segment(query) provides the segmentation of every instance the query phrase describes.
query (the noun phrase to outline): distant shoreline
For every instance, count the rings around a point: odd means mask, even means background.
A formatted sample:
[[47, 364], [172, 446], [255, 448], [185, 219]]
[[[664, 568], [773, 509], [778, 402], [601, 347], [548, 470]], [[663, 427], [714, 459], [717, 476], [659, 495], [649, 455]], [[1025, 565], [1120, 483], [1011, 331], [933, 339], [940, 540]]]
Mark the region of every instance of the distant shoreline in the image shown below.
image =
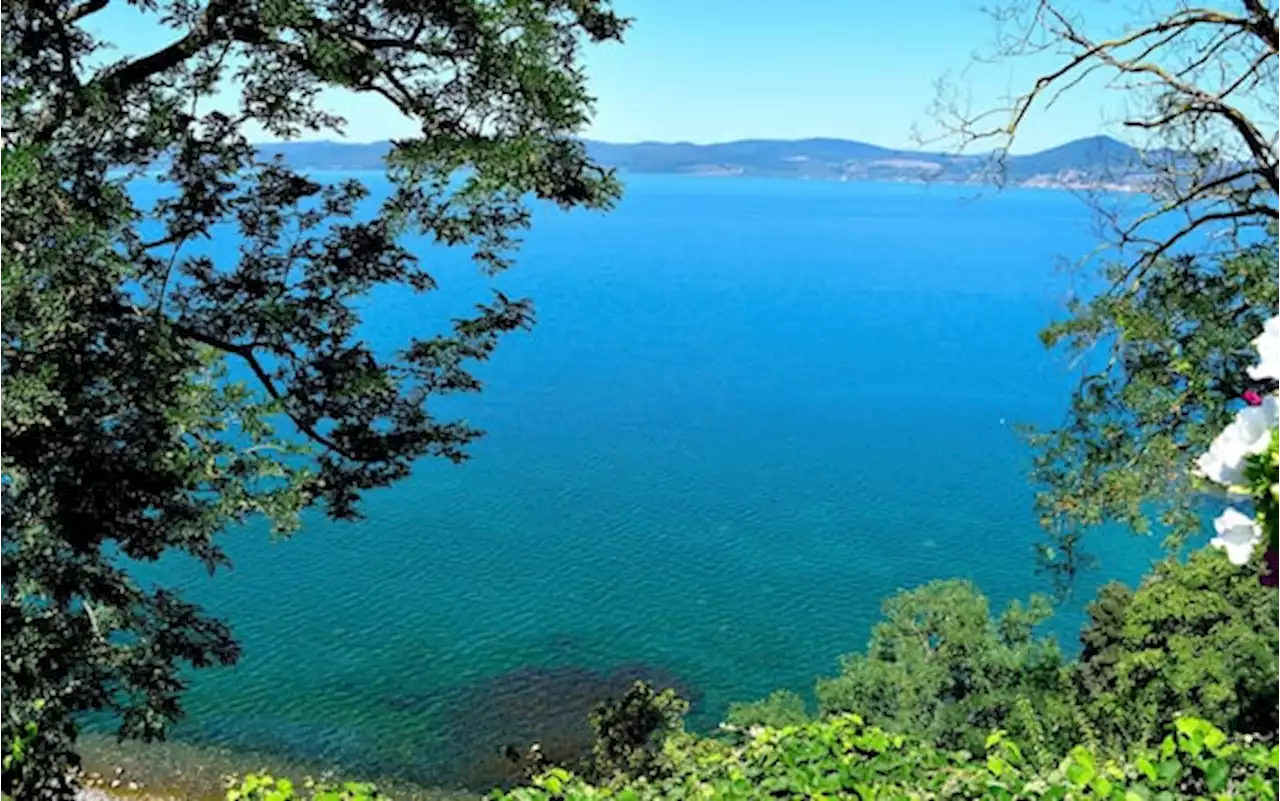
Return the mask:
[[[949, 180], [945, 178], [867, 178], [811, 177], [807, 175], [770, 175], [748, 174], [745, 170], [697, 171], [683, 171], [679, 173], [645, 173], [619, 170], [624, 179], [630, 175], [665, 175], [677, 178], [751, 178], [773, 180], [793, 180], [791, 182], [908, 184], [925, 187], [934, 185], [952, 187], [987, 187], [995, 189], [1051, 189], [1058, 192], [1113, 192], [1127, 194], [1140, 194], [1149, 190], [1135, 183], [1093, 182], [1057, 182], [1051, 179], [1012, 180], [1005, 182], [994, 180]], [[363, 171], [335, 168], [324, 168], [328, 171]]]
[[[1019, 189], [1065, 191], [1097, 191], [1124, 194], [1139, 194], [1149, 190], [1139, 185], [1107, 182], [1087, 183], [1061, 183], [1048, 180], [1011, 181], [1002, 183], [995, 181], [951, 180], [944, 178], [929, 179], [911, 178], [847, 178], [841, 177], [753, 174], [737, 171], [714, 171], [652, 172], [618, 170], [620, 176], [671, 177], [698, 179], [729, 179], [742, 178], [794, 182], [891, 185], [898, 184], [926, 186], [937, 185], [996, 189], [994, 190]], [[294, 167], [304, 173], [368, 173], [385, 174], [385, 167], [371, 166], [303, 165]], [[141, 177], [154, 178], [164, 173], [165, 169], [153, 169], [142, 173]]]
[[[1188, 157], [1169, 150], [1143, 151], [1109, 137], [1102, 136], [1074, 141], [1036, 154], [1013, 154], [996, 151], [973, 155], [887, 148], [859, 141], [832, 139], [782, 140], [746, 140], [706, 145], [650, 142], [622, 144], [580, 139], [590, 160], [625, 175], [683, 175], [691, 177], [742, 177], [899, 183], [948, 183], [964, 185], [996, 184], [1013, 187], [1137, 192], [1150, 185], [1155, 173]], [[381, 169], [393, 143], [386, 141], [361, 144], [338, 142], [288, 142], [258, 144], [260, 155], [279, 156], [295, 168], [335, 170]]]

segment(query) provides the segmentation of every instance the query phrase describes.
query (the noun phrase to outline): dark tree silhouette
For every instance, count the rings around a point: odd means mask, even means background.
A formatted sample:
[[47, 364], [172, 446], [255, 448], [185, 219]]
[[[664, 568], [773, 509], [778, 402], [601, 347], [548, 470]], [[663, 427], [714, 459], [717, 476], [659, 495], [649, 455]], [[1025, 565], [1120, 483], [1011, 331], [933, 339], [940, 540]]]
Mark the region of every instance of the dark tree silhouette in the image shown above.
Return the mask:
[[[410, 340], [392, 358], [380, 358], [358, 337], [359, 301], [375, 286], [394, 285], [429, 294], [436, 281], [398, 240], [405, 233], [468, 249], [481, 269], [494, 276], [508, 266], [534, 197], [567, 206], [608, 207], [619, 191], [610, 174], [590, 163], [576, 138], [592, 110], [579, 57], [584, 44], [620, 39], [624, 25], [603, 0], [207, 0], [151, 0], [127, 4], [174, 35], [168, 46], [122, 59], [88, 29], [110, 0], [20, 0], [6, 6], [3, 36], [3, 659], [5, 792], [21, 798], [70, 796], [77, 715], [94, 710], [116, 715], [122, 736], [156, 738], [181, 714], [182, 667], [232, 663], [239, 653], [229, 628], [169, 590], [145, 588], [131, 578], [127, 563], [185, 552], [212, 571], [228, 561], [214, 535], [256, 514], [288, 532], [306, 507], [318, 505], [334, 519], [355, 518], [361, 492], [398, 481], [424, 455], [460, 461], [478, 429], [431, 414], [432, 398], [481, 388], [468, 364], [489, 357], [502, 335], [532, 323], [530, 301], [495, 292], [451, 327]], [[371, 217], [358, 208], [371, 194], [359, 180], [323, 182], [259, 154], [247, 138], [249, 130], [284, 139], [340, 132], [344, 121], [325, 107], [326, 91], [335, 90], [378, 96], [414, 122], [421, 134], [395, 142], [386, 164], [391, 189]], [[160, 199], [144, 205], [128, 189], [148, 172], [163, 184]], [[207, 256], [190, 245], [230, 231], [239, 245]], [[228, 82], [240, 90], [233, 104], [213, 97]]]

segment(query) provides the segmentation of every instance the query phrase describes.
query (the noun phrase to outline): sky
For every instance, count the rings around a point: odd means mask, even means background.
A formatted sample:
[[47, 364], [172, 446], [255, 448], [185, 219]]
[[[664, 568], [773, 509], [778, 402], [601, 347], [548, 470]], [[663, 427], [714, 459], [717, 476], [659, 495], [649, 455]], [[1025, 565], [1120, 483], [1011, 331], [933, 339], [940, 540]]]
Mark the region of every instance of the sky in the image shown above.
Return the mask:
[[[930, 114], [940, 78], [960, 79], [976, 110], [989, 108], [1032, 82], [1045, 60], [973, 68], [974, 52], [989, 50], [998, 28], [984, 8], [995, 0], [917, 0], [909, 5], [891, 0], [632, 0], [615, 4], [620, 12], [635, 19], [623, 45], [598, 48], [588, 58], [588, 71], [599, 105], [591, 137], [610, 141], [681, 140], [703, 143], [748, 138], [834, 137], [859, 140], [890, 147], [916, 147], [915, 127], [927, 136], [937, 131]], [[1032, 119], [1019, 141], [1019, 150], [1038, 150], [1098, 133], [1109, 112], [1105, 91], [1087, 85], [1044, 118]]]
[[[659, 141], [719, 142], [755, 138], [789, 139], [827, 137], [859, 140], [890, 147], [913, 148], [939, 131], [930, 113], [940, 78], [957, 80], [974, 109], [989, 109], [1030, 84], [1051, 61], [1030, 59], [973, 67], [974, 53], [990, 50], [998, 27], [984, 7], [995, 0], [916, 0], [908, 6], [889, 0], [678, 0], [615, 0], [616, 11], [635, 20], [623, 42], [587, 48], [586, 69], [597, 102], [595, 118], [584, 136], [614, 142]], [[1116, 133], [1105, 124], [1117, 110], [1117, 94], [1096, 83], [1084, 83], [1053, 108], [1031, 116], [1014, 144], [1014, 152], [1031, 152], [1100, 133]], [[333, 110], [348, 118], [347, 141], [364, 142], [414, 134], [414, 126], [380, 98], [336, 93], [330, 96]], [[116, 56], [147, 52], [176, 37], [126, 5], [116, 3], [89, 20], [88, 29], [120, 44]], [[1131, 13], [1121, 0], [1081, 0], [1076, 4], [1090, 23], [1127, 20]]]

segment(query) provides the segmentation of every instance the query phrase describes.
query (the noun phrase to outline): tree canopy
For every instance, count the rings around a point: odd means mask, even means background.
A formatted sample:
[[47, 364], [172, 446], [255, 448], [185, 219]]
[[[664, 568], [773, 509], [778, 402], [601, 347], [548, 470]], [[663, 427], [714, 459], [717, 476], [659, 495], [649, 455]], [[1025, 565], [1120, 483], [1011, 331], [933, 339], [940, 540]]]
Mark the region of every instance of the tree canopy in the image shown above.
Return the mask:
[[[6, 743], [19, 741], [35, 725], [22, 772], [5, 770], [5, 790], [23, 796], [67, 796], [77, 715], [98, 709], [118, 716], [122, 736], [157, 737], [181, 713], [184, 667], [234, 663], [239, 651], [229, 629], [167, 588], [144, 588], [130, 576], [129, 563], [183, 552], [213, 571], [228, 562], [215, 534], [253, 516], [266, 516], [278, 531], [292, 531], [302, 510], [317, 505], [333, 519], [354, 519], [362, 492], [397, 481], [424, 455], [461, 461], [479, 429], [432, 412], [434, 398], [481, 388], [469, 365], [490, 356], [502, 335], [533, 323], [531, 302], [497, 291], [443, 331], [423, 331], [388, 358], [361, 339], [359, 301], [378, 285], [429, 295], [437, 284], [422, 257], [399, 242], [407, 234], [464, 250], [491, 277], [508, 267], [535, 198], [565, 206], [608, 207], [619, 191], [610, 173], [590, 162], [576, 136], [592, 112], [580, 55], [584, 45], [620, 39], [626, 24], [601, 0], [378, 0], [161, 1], [127, 4], [149, 24], [173, 31], [169, 45], [125, 58], [89, 30], [110, 0], [40, 0], [6, 5], [3, 38], [3, 630]], [[388, 161], [389, 192], [376, 198], [360, 180], [322, 181], [260, 154], [249, 137], [320, 136], [341, 131], [344, 121], [325, 105], [332, 91], [375, 95], [412, 120], [421, 133], [395, 142]], [[147, 179], [161, 186], [154, 202], [131, 190]]]
[[[966, 580], [936, 581], [885, 600], [883, 620], [875, 626], [865, 651], [844, 657], [840, 676], [818, 681], [817, 696], [821, 713], [859, 713], [871, 723], [896, 732], [910, 732], [948, 749], [978, 748], [993, 729], [1037, 729], [1039, 719], [1071, 725], [1071, 714], [1063, 712], [1063, 658], [1056, 643], [1036, 634], [1035, 628], [1051, 615], [1047, 600], [1035, 597], [1028, 605], [1012, 603], [999, 617], [991, 617], [988, 599]], [[1055, 708], [1059, 715], [1044, 714]]]
[[1140, 533], [1163, 531], [1172, 547], [1205, 530], [1204, 490], [1193, 477], [1192, 466], [1252, 390], [1262, 396], [1275, 391], [1275, 380], [1249, 381], [1245, 367], [1255, 359], [1248, 345], [1280, 305], [1276, 281], [1278, 197], [1277, 79], [1280, 66], [1280, 7], [1272, 0], [1234, 0], [1212, 9], [1172, 0], [1094, 16], [1070, 0], [1008, 0], [990, 7], [996, 38], [975, 59], [981, 63], [1023, 61], [1041, 64], [1033, 80], [974, 112], [962, 99], [962, 86], [943, 80], [935, 115], [943, 137], [961, 148], [995, 146], [997, 181], [1001, 159], [1034, 115], [1042, 113], [1064, 95], [1093, 89], [1118, 96], [1118, 109], [1107, 123], [1139, 149], [1138, 163], [1115, 165], [1127, 174], [1142, 174], [1140, 207], [1110, 192], [1084, 193], [1099, 226], [1099, 246], [1090, 254], [1062, 254], [1077, 261], [1089, 290], [1071, 299], [1065, 317], [1044, 329], [1044, 344], [1061, 351], [1081, 377], [1067, 414], [1059, 426], [1026, 432], [1036, 455], [1031, 478], [1041, 490], [1036, 505], [1049, 538], [1038, 556], [1066, 592], [1076, 571], [1093, 563], [1083, 543], [1088, 530], [1110, 521]]
[[1280, 644], [1280, 623], [1274, 590], [1260, 585], [1249, 571], [1242, 571], [1218, 553], [1201, 550], [1183, 564], [1171, 559], [1159, 564], [1135, 591], [1115, 582], [1104, 587], [1089, 607], [1089, 620], [1081, 635], [1082, 653], [1072, 675], [1095, 739], [1128, 744], [1152, 742], [1179, 714], [1194, 714], [1227, 731], [1275, 736], [1278, 730], [1276, 695], [1280, 678], [1275, 657]]

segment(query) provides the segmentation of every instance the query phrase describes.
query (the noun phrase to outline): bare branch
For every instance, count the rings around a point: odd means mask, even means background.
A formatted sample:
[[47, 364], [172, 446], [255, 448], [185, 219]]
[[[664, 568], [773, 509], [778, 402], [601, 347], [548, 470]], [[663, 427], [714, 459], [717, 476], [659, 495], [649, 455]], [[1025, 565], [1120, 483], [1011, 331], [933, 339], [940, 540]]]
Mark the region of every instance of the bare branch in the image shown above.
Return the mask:
[[1225, 226], [1228, 238], [1213, 240], [1213, 249], [1245, 247], [1244, 230], [1276, 223], [1279, 185], [1276, 136], [1277, 14], [1273, 0], [1234, 0], [1236, 9], [1197, 8], [1179, 3], [1169, 12], [1099, 37], [1087, 30], [1088, 16], [1071, 13], [1056, 0], [1011, 0], [993, 13], [999, 26], [1016, 25], [1015, 30], [998, 32], [996, 59], [1057, 57], [1057, 63], [1002, 106], [972, 114], [962, 107], [940, 101], [936, 109], [947, 136], [958, 138], [961, 149], [988, 138], [1001, 143], [993, 154], [998, 168], [1032, 112], [1052, 106], [1088, 79], [1104, 77], [1108, 89], [1125, 93], [1126, 110], [1118, 125], [1143, 137], [1136, 150], [1141, 163], [1125, 167], [1131, 185], [1155, 198], [1154, 208], [1134, 218], [1106, 212], [1102, 194], [1091, 201], [1108, 231], [1109, 246], [1122, 253], [1127, 266], [1121, 282], [1140, 279], [1144, 272], [1172, 250], [1189, 242], [1191, 235]]

